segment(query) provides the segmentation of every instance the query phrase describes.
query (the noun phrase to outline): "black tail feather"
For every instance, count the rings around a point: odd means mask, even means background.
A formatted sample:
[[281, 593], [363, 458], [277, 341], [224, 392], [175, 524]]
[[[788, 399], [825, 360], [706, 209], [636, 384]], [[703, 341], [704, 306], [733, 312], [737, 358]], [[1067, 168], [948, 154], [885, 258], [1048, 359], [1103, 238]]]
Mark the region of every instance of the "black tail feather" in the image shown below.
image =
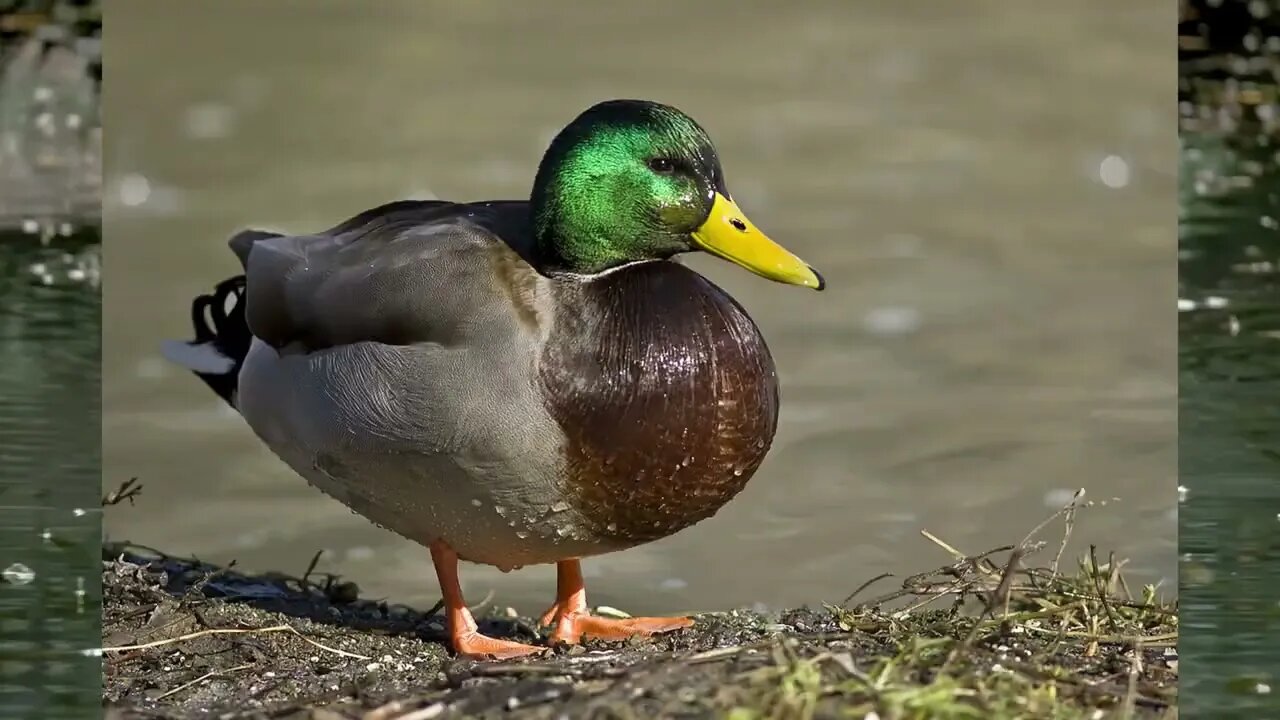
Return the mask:
[[193, 367], [191, 363], [183, 363], [219, 396], [235, 408], [239, 373], [252, 342], [252, 335], [247, 325], [244, 310], [245, 275], [238, 275], [219, 283], [212, 293], [198, 296], [192, 301], [191, 316], [195, 339], [187, 343], [188, 347], [200, 347], [230, 362], [227, 371], [211, 372]]

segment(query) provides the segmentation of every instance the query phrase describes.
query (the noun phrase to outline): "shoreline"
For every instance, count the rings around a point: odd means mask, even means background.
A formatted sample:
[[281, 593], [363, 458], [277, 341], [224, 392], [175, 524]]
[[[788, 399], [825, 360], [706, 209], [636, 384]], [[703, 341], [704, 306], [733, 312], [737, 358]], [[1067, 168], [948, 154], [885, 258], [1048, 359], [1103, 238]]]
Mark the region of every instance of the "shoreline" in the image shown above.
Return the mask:
[[[892, 593], [880, 577], [854, 592], [860, 600], [762, 615], [746, 610], [699, 614], [694, 628], [647, 639], [559, 648], [535, 659], [503, 662], [456, 661], [448, 652], [438, 608], [424, 610], [360, 598], [355, 584], [330, 576], [297, 578], [278, 573], [248, 574], [123, 543], [103, 549], [104, 704], [111, 719], [188, 717], [404, 720], [456, 717], [691, 717], [774, 718], [871, 717], [889, 718], [1176, 717], [1177, 607], [1149, 587], [1132, 592], [1119, 570], [1123, 563], [1091, 552], [1073, 571], [1057, 570], [1068, 531], [1049, 567], [1031, 567], [1026, 561], [1055, 543], [1029, 541], [963, 558], [935, 570], [906, 577]], [[533, 622], [504, 607], [477, 616], [483, 632], [541, 643]], [[1049, 520], [1074, 515], [1074, 503]]]

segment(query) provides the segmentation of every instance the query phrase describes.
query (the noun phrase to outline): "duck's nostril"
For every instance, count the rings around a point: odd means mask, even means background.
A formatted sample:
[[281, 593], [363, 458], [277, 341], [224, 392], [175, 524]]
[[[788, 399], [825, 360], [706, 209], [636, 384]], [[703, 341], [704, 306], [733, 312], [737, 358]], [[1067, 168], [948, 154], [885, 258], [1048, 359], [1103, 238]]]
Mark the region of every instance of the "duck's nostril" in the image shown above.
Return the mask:
[[729, 221], [732, 226], [736, 229], [741, 232], [745, 232], [747, 228], [746, 224], [740, 219], [736, 218], [731, 218]]

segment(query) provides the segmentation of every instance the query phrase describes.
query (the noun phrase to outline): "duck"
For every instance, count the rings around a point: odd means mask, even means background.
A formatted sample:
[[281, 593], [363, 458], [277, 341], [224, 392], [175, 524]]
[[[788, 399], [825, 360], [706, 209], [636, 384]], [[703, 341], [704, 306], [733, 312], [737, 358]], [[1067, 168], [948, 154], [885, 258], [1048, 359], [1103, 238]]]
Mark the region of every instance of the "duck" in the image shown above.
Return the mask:
[[[459, 658], [518, 658], [588, 638], [617, 640], [678, 630], [694, 624], [690, 617], [605, 617], [588, 607], [580, 561], [662, 539], [710, 517], [743, 489], [770, 450], [780, 415], [777, 369], [761, 331], [737, 300], [680, 260], [685, 253], [705, 252], [771, 281], [822, 291], [826, 280], [811, 266], [757, 229], [728, 192], [718, 154], [705, 128], [674, 107], [646, 100], [608, 100], [587, 108], [555, 135], [538, 166], [528, 199], [474, 202], [399, 200], [365, 211], [323, 232], [295, 235], [243, 229], [228, 240], [242, 270], [191, 301], [192, 339], [167, 341], [162, 351], [234, 408], [264, 445], [299, 476], [368, 520], [428, 548], [442, 595], [449, 644]], [[510, 570], [537, 564], [556, 565], [556, 598], [539, 622], [549, 630], [546, 647], [483, 635], [465, 603], [459, 580], [460, 560]]]

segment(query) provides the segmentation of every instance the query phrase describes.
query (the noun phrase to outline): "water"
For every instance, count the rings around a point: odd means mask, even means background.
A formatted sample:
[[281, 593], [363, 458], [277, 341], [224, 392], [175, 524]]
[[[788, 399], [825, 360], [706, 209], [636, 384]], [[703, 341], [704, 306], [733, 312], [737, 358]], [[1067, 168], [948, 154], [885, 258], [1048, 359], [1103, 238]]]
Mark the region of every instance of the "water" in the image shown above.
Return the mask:
[[[139, 504], [107, 513], [109, 536], [254, 568], [301, 572], [317, 549], [331, 550], [320, 566], [358, 582], [367, 593], [430, 606], [438, 595], [425, 550], [373, 527], [295, 477], [194, 379], [159, 359], [159, 341], [188, 334], [188, 299], [238, 269], [223, 239], [248, 224], [304, 231], [322, 228], [383, 201], [413, 195], [476, 199], [526, 196], [542, 149], [556, 130], [592, 102], [611, 97], [648, 97], [681, 106], [707, 127], [721, 150], [731, 191], [759, 226], [820, 268], [831, 284], [825, 295], [777, 286], [707, 258], [692, 263], [741, 300], [765, 331], [780, 367], [784, 408], [774, 449], [745, 492], [713, 519], [670, 539], [587, 563], [592, 601], [643, 612], [838, 601], [872, 575], [933, 569], [951, 558], [917, 534], [925, 528], [970, 553], [1015, 541], [1083, 486], [1097, 499], [1121, 498], [1082, 516], [1076, 552], [1093, 543], [1129, 558], [1134, 581], [1173, 584], [1176, 570], [1176, 382], [1174, 310], [1175, 166], [1166, 3], [977, 4], [816, 2], [799, 9], [740, 3], [540, 4], [384, 2], [375, 14], [348, 3], [121, 3], [111, 8], [106, 211], [111, 274], [105, 309], [104, 469], [109, 485], [136, 474], [146, 487]], [[487, 568], [465, 567], [467, 596], [539, 612], [553, 593], [553, 573], [545, 567], [504, 575]]]
[[0, 43], [0, 224], [12, 228], [34, 220], [83, 221], [96, 224], [100, 214], [101, 158], [102, 134], [98, 116], [98, 88], [93, 77], [98, 41], [57, 25], [42, 25], [33, 36]]
[[100, 645], [100, 379], [100, 298], [97, 288], [98, 231], [83, 228], [48, 245], [37, 235], [0, 232], [0, 579], [0, 717], [87, 717], [100, 710], [99, 660], [82, 652]]
[[1258, 711], [1280, 712], [1280, 591], [1280, 167], [1276, 146], [1245, 138], [1190, 135], [1184, 137], [1182, 186], [1180, 356], [1181, 476], [1187, 498], [1181, 503], [1182, 655], [1181, 697], [1188, 717], [1270, 717]]

